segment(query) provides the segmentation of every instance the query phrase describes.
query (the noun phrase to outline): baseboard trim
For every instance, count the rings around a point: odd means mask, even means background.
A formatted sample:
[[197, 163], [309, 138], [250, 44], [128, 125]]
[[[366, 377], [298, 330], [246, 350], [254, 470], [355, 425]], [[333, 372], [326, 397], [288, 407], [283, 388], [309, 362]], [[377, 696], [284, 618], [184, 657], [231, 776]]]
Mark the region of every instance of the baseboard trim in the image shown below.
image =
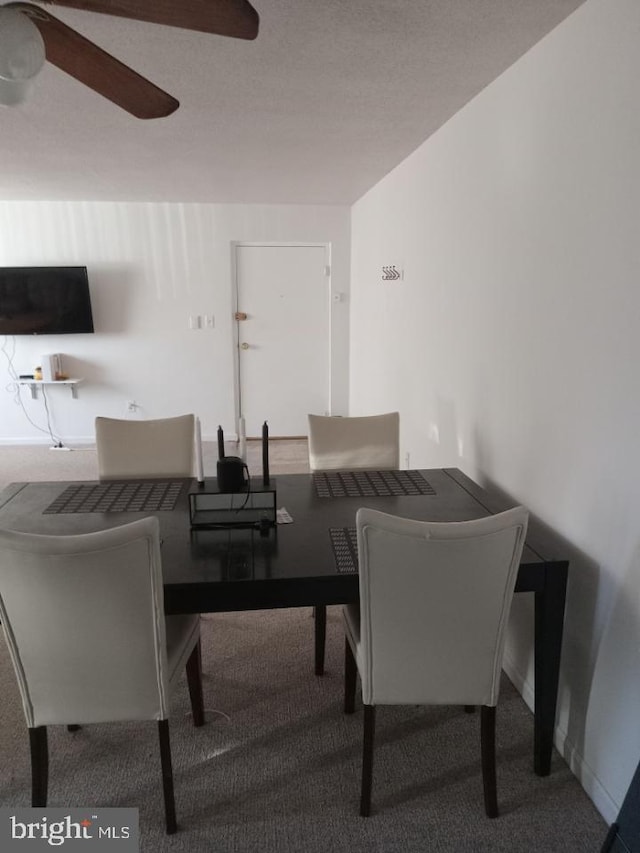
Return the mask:
[[[0, 446], [29, 447], [50, 446], [54, 443], [50, 437], [44, 435], [41, 437], [0, 438]], [[62, 438], [62, 442], [65, 446], [82, 445], [83, 447], [95, 445], [95, 436], [89, 437], [66, 437]]]
[[[0, 438], [0, 446], [13, 446], [17, 447], [40, 446], [49, 446], [53, 443], [51, 438], [45, 435], [40, 436], [28, 437]], [[62, 444], [72, 446], [76, 445], [85, 447], [88, 446], [95, 446], [95, 436], [79, 436], [75, 437], [62, 436]], [[203, 442], [217, 443], [217, 435], [203, 435]], [[237, 442], [237, 434], [231, 434], [224, 439], [232, 444]]]
[[[616, 819], [622, 803], [615, 802], [568, 736], [566, 731], [557, 724], [554, 733], [554, 745], [607, 824], [612, 824]], [[527, 706], [533, 711], [534, 705], [534, 690], [532, 685], [517, 668], [511, 659], [505, 656], [503, 666], [505, 672], [513, 684], [520, 693]]]

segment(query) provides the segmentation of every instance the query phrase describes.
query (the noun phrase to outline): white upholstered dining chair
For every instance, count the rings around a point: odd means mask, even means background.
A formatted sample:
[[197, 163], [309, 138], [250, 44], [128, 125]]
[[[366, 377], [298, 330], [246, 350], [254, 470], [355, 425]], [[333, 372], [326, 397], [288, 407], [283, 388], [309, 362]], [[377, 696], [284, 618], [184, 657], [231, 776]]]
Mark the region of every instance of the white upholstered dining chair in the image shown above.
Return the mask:
[[196, 462], [199, 452], [195, 416], [190, 414], [167, 418], [144, 420], [119, 419], [100, 417], [95, 418], [95, 430], [99, 479], [104, 480], [139, 478], [190, 477], [196, 474]]
[[[167, 833], [177, 831], [168, 720], [170, 689], [186, 665], [194, 725], [201, 726], [204, 720], [200, 657], [199, 615], [165, 616], [158, 519], [149, 517], [99, 532], [74, 535], [40, 535], [0, 530], [0, 619], [18, 683], [30, 739], [32, 776], [32, 806], [43, 807], [47, 805], [48, 785], [47, 726], [56, 724], [69, 725], [148, 720], [157, 720]], [[81, 782], [77, 793], [82, 800]]]
[[399, 412], [393, 412], [377, 415], [353, 417], [337, 417], [308, 414], [309, 440], [309, 462], [311, 471], [354, 470], [372, 470], [397, 469], [399, 465]]
[[528, 511], [519, 507], [493, 516], [471, 521], [442, 523], [414, 521], [362, 507], [356, 517], [358, 550], [360, 603], [343, 607], [345, 634], [345, 713], [354, 712], [357, 673], [360, 674], [364, 707], [364, 732], [360, 814], [370, 815], [376, 706], [381, 705], [408, 705], [435, 704], [481, 706], [481, 750], [485, 811], [490, 818], [498, 815], [495, 758], [495, 711], [498, 699], [506, 626], [528, 523]]

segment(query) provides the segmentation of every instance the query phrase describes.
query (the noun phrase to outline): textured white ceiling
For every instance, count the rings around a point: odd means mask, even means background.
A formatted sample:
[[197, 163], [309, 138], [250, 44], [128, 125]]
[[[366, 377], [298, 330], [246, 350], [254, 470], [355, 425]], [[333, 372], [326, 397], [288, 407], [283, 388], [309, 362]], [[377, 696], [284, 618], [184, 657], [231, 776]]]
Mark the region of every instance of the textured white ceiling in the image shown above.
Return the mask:
[[357, 199], [486, 86], [585, 0], [254, 0], [262, 22], [257, 41], [246, 42], [79, 11], [56, 9], [53, 13], [177, 98], [182, 106], [170, 117], [148, 121], [137, 120], [47, 63], [28, 103], [18, 108], [0, 108], [0, 199], [170, 201], [349, 204]]

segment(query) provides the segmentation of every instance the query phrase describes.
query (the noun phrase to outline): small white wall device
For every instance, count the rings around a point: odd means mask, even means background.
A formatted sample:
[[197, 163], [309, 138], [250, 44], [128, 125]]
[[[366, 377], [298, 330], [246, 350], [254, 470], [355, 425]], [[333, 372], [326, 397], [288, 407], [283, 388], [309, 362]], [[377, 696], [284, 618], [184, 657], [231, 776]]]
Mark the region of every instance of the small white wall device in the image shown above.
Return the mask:
[[62, 363], [62, 358], [61, 354], [41, 355], [42, 377], [43, 381], [53, 381], [61, 379], [63, 374]]

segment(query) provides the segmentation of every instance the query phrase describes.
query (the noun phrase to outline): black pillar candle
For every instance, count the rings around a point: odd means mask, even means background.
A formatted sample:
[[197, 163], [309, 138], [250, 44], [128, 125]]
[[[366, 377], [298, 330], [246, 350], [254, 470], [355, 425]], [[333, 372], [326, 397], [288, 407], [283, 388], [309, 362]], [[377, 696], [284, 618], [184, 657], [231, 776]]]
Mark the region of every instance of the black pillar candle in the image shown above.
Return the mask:
[[263, 474], [263, 485], [269, 485], [269, 464], [268, 441], [268, 426], [266, 421], [265, 421], [262, 428], [262, 452]]

